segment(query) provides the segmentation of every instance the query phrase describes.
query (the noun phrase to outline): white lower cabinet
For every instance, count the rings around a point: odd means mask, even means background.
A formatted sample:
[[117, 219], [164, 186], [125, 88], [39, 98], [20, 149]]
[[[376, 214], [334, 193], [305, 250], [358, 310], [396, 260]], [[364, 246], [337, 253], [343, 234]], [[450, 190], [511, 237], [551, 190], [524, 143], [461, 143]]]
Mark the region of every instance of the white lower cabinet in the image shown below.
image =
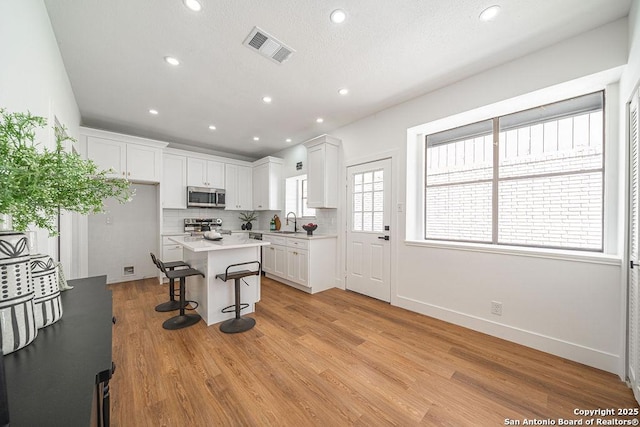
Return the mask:
[[263, 263], [262, 267], [264, 272], [272, 274], [276, 276], [284, 277], [286, 274], [286, 238], [275, 236], [263, 236], [263, 240], [269, 241], [271, 245], [263, 247]]
[[269, 246], [263, 247], [263, 270], [269, 277], [307, 292], [313, 293], [335, 287], [336, 261], [336, 238], [308, 239], [286, 237], [264, 234], [263, 240], [271, 242]]
[[162, 262], [168, 262], [179, 261], [183, 260], [183, 251], [182, 246], [174, 244], [170, 245], [163, 245]]
[[287, 279], [304, 286], [309, 286], [308, 278], [309, 274], [308, 270], [309, 260], [309, 255], [308, 251], [295, 248], [287, 248]]

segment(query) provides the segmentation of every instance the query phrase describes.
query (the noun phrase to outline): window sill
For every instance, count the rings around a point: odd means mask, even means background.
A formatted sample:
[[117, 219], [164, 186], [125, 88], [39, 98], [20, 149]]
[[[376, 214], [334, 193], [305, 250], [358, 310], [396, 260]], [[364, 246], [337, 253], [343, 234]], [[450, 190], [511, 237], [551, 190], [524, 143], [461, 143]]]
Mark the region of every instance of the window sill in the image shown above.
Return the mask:
[[404, 243], [408, 246], [424, 247], [455, 250], [509, 255], [571, 261], [619, 266], [623, 263], [620, 257], [614, 255], [590, 252], [585, 252], [539, 248], [522, 247], [502, 245], [491, 245], [460, 242], [447, 242], [428, 240], [411, 240], [407, 239]]

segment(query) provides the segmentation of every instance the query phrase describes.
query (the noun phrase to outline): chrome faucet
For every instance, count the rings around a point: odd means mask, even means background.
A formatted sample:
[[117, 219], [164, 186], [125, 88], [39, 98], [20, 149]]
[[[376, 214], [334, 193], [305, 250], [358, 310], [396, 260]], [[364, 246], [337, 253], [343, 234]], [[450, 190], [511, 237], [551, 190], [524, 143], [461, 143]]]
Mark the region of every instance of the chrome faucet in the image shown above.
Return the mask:
[[292, 212], [287, 213], [286, 218], [286, 225], [289, 225], [289, 215], [292, 214], [293, 214], [294, 218], [294, 232], [297, 232], [297, 218], [295, 212], [291, 211]]

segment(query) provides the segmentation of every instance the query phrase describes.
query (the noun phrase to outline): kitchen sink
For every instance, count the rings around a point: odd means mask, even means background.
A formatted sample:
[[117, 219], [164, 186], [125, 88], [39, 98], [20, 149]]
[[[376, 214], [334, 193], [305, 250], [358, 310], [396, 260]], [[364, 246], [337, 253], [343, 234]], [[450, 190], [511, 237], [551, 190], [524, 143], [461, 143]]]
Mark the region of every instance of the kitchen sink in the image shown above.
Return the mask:
[[269, 233], [280, 234], [295, 234], [298, 232], [283, 230], [277, 230], [275, 231], [269, 231]]

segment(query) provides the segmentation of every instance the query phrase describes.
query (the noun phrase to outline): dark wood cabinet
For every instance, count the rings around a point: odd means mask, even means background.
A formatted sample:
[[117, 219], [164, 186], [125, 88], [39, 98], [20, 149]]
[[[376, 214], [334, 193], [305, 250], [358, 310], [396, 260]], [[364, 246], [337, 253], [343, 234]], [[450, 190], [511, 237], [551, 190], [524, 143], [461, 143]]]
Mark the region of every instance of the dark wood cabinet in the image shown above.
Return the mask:
[[106, 275], [68, 281], [75, 288], [62, 293], [63, 315], [59, 322], [39, 330], [34, 342], [22, 349], [4, 357], [10, 427], [52, 426], [107, 427], [109, 422], [109, 380], [114, 370], [112, 358], [112, 292], [106, 289]]

